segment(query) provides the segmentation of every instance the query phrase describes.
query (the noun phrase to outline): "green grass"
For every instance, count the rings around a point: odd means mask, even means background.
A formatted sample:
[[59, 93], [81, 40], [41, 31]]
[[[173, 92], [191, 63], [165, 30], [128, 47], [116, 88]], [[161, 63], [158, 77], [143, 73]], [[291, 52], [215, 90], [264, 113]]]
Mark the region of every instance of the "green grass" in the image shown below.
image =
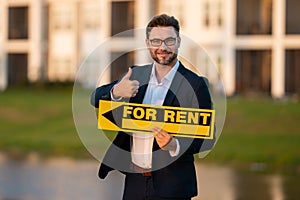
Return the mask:
[[58, 155], [63, 156], [79, 156], [77, 157], [87, 156], [87, 152], [84, 148], [76, 132], [72, 116], [72, 92], [71, 88], [65, 88], [55, 89], [51, 88], [47, 89], [34, 91], [35, 90], [24, 90], [16, 89], [8, 90], [0, 94], [0, 151], [5, 152], [13, 156], [22, 157], [27, 154], [33, 152], [37, 152], [43, 156], [54, 156]]
[[300, 142], [300, 129], [299, 125], [300, 121], [300, 102], [285, 102], [268, 99], [257, 99], [251, 100], [236, 98], [228, 99], [227, 106], [227, 115], [223, 132], [213, 151], [208, 155], [207, 159], [212, 161], [236, 163], [247, 163], [260, 162], [279, 167], [290, 165], [300, 165], [300, 156], [299, 152]]
[[[224, 128], [221, 136], [214, 149], [204, 160], [215, 162], [228, 163], [249, 164], [255, 162], [262, 162], [270, 165], [279, 166], [300, 166], [300, 156], [299, 152], [300, 142], [300, 102], [285, 102], [268, 99], [256, 99], [232, 98], [227, 101], [227, 114]], [[81, 158], [90, 158], [91, 156], [81, 142], [78, 136], [74, 125], [72, 113], [72, 88], [68, 87], [56, 89], [51, 87], [40, 90], [10, 89], [4, 92], [0, 93], [0, 151], [15, 156], [22, 157], [31, 152], [37, 152], [44, 157], [53, 156], [69, 156]]]

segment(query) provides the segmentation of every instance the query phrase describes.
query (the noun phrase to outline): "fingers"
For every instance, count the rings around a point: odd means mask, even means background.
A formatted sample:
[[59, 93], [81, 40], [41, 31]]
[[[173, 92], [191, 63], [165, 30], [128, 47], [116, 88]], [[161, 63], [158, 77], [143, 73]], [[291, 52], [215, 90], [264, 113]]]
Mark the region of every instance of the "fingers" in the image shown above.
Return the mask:
[[130, 80], [130, 78], [133, 72], [132, 68], [129, 67], [127, 74], [123, 77], [124, 87], [128, 87], [126, 89], [130, 90], [130, 92], [131, 90], [133, 95], [139, 88], [139, 81], [135, 80]]
[[154, 132], [156, 134], [157, 134], [163, 129], [161, 129], [157, 127], [154, 127], [151, 129], [153, 133]]
[[132, 77], [133, 70], [130, 68], [129, 68], [127, 73], [122, 79], [119, 83], [116, 84], [113, 90], [113, 95], [116, 96], [126, 98], [134, 97], [137, 95], [140, 84], [139, 81], [135, 80], [130, 80], [131, 75]]
[[152, 128], [152, 132], [156, 133], [154, 134], [157, 135], [159, 137], [169, 137], [170, 135], [165, 131], [164, 130], [157, 127], [153, 127], [155, 128]]
[[160, 147], [161, 148], [165, 147], [170, 141], [172, 138], [172, 136], [165, 131], [157, 127], [152, 128], [151, 130], [154, 134], [154, 136], [157, 142]]
[[138, 91], [138, 89], [134, 91], [132, 95], [132, 97], [135, 97], [137, 95]]
[[131, 81], [131, 87], [130, 85], [132, 94], [131, 97], [137, 96], [136, 95], [138, 92], [139, 86], [139, 82], [135, 80]]
[[136, 80], [132, 80], [134, 81], [131, 81], [131, 85], [134, 90], [140, 89], [139, 88], [140, 83]]
[[124, 77], [124, 78], [129, 80], [132, 74], [132, 69], [130, 66], [127, 73]]

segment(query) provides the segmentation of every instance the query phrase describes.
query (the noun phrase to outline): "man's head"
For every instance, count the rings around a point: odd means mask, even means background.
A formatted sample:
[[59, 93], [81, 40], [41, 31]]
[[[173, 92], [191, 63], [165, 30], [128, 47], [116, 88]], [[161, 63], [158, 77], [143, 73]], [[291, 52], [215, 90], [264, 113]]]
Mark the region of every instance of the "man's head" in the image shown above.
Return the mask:
[[148, 23], [146, 31], [146, 44], [150, 51], [152, 58], [158, 63], [164, 65], [174, 65], [177, 59], [178, 49], [180, 45], [181, 40], [179, 34], [180, 27], [178, 22], [173, 16], [169, 16], [165, 14], [164, 14], [153, 17], [151, 21]]
[[154, 27], [166, 27], [170, 26], [173, 27], [176, 32], [176, 33], [178, 37], [179, 35], [180, 28], [178, 20], [173, 17], [174, 16], [169, 16], [165, 14], [161, 14], [163, 15], [154, 16], [148, 24], [146, 30], [146, 36], [148, 40], [149, 38], [149, 34], [153, 28]]

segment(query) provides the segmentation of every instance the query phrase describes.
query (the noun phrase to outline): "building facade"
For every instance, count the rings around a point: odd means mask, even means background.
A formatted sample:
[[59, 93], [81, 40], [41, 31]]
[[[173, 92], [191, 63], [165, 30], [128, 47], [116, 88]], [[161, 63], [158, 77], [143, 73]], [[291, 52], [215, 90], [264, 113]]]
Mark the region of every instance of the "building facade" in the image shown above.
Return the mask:
[[[153, 15], [163, 13], [176, 16], [180, 21], [183, 34], [205, 48], [213, 61], [223, 80], [227, 95], [242, 94], [263, 94], [277, 98], [300, 94], [300, 29], [300, 14], [297, 9], [300, 5], [299, 0], [255, 0], [251, 1], [243, 0], [175, 0], [171, 1], [161, 0], [67, 0], [63, 1], [55, 0], [1, 0], [0, 5], [0, 89], [3, 90], [10, 86], [43, 80], [48, 81], [74, 81], [80, 64], [95, 48], [114, 36], [109, 45], [101, 49], [99, 56], [95, 56], [88, 60], [85, 65], [91, 65], [90, 70], [85, 71], [82, 78], [88, 86], [94, 86], [98, 79], [95, 75], [95, 71], [98, 66], [106, 67], [107, 63], [114, 58], [109, 70], [105, 70], [101, 82], [108, 82], [127, 71], [128, 66], [151, 61], [142, 51], [138, 52], [132, 51], [135, 47], [137, 39], [144, 41], [144, 36], [138, 31], [130, 31], [121, 35], [113, 36], [126, 30], [144, 28]], [[209, 69], [211, 65], [198, 49], [192, 46], [187, 46], [183, 49], [189, 49], [190, 60], [197, 65], [202, 65]], [[201, 72], [214, 82], [214, 73], [208, 70]]]

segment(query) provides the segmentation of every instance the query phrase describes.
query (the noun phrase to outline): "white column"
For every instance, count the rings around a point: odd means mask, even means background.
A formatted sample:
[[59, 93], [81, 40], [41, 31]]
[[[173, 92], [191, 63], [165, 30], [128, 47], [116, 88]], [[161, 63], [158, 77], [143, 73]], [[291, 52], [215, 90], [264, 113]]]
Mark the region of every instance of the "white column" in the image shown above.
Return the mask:
[[203, 21], [202, 16], [203, 10], [202, 5], [203, 7], [203, 2], [198, 0], [185, 0], [184, 9], [184, 13], [183, 18], [185, 19], [184, 23], [184, 27], [180, 27], [182, 28], [181, 32], [185, 34], [186, 34], [186, 36], [195, 41], [199, 42], [204, 40], [205, 30], [203, 29], [202, 22]]
[[44, 63], [42, 62], [43, 50], [43, 24], [45, 24], [45, 20], [43, 16], [43, 4], [44, 0], [41, 0], [37, 1], [31, 1], [29, 8], [29, 29], [30, 27], [29, 34], [30, 47], [29, 54], [28, 79], [31, 81], [36, 81], [41, 78], [41, 71], [43, 66], [44, 68]]
[[135, 27], [138, 28], [145, 28], [148, 22], [149, 22], [152, 17], [151, 15], [150, 17], [150, 8], [151, 8], [150, 4], [150, 0], [145, 0], [141, 1], [135, 1]]
[[135, 1], [135, 27], [136, 29], [135, 34], [135, 38], [136, 44], [135, 45], [138, 49], [140, 49], [135, 52], [135, 64], [140, 65], [145, 64], [151, 62], [149, 58], [149, 53], [146, 47], [145, 41], [146, 37], [146, 27], [152, 16], [150, 16], [151, 11], [150, 10], [151, 6], [150, 5], [150, 0], [146, 0], [140, 1], [136, 0], [138, 1]]
[[285, 1], [283, 0], [274, 0], [273, 3], [273, 40], [272, 63], [271, 86], [271, 95], [275, 98], [280, 98], [284, 96], [285, 91], [285, 69], [284, 71], [285, 65], [285, 51], [284, 47], [283, 42], [285, 31]]
[[99, 64], [102, 72], [101, 77], [98, 77], [97, 84], [95, 85], [99, 86], [111, 82], [110, 77], [111, 77], [111, 73], [110, 69], [107, 68], [107, 63], [109, 63], [110, 59], [110, 45], [106, 46], [106, 48], [105, 49], [104, 44], [108, 44], [107, 43], [106, 38], [108, 41], [110, 36], [111, 22], [111, 1], [109, 0], [101, 0], [101, 31], [102, 37], [100, 41], [101, 41], [105, 42], [100, 44], [101, 45], [99, 51], [99, 57], [101, 57]]
[[8, 16], [7, 8], [7, 4], [6, 0], [1, 0], [0, 3], [0, 91], [4, 90], [7, 86], [7, 70], [6, 51], [6, 45], [7, 37], [8, 25], [7, 21], [8, 21], [7, 15]]
[[223, 51], [224, 58], [223, 77], [222, 77], [224, 82], [226, 93], [229, 96], [234, 94], [235, 90], [235, 75], [236, 71], [235, 66], [235, 52], [234, 54], [235, 49], [234, 45], [235, 27], [236, 9], [235, 0], [227, 0], [225, 4], [225, 0], [224, 2], [224, 26], [225, 32], [224, 41], [224, 53]]

